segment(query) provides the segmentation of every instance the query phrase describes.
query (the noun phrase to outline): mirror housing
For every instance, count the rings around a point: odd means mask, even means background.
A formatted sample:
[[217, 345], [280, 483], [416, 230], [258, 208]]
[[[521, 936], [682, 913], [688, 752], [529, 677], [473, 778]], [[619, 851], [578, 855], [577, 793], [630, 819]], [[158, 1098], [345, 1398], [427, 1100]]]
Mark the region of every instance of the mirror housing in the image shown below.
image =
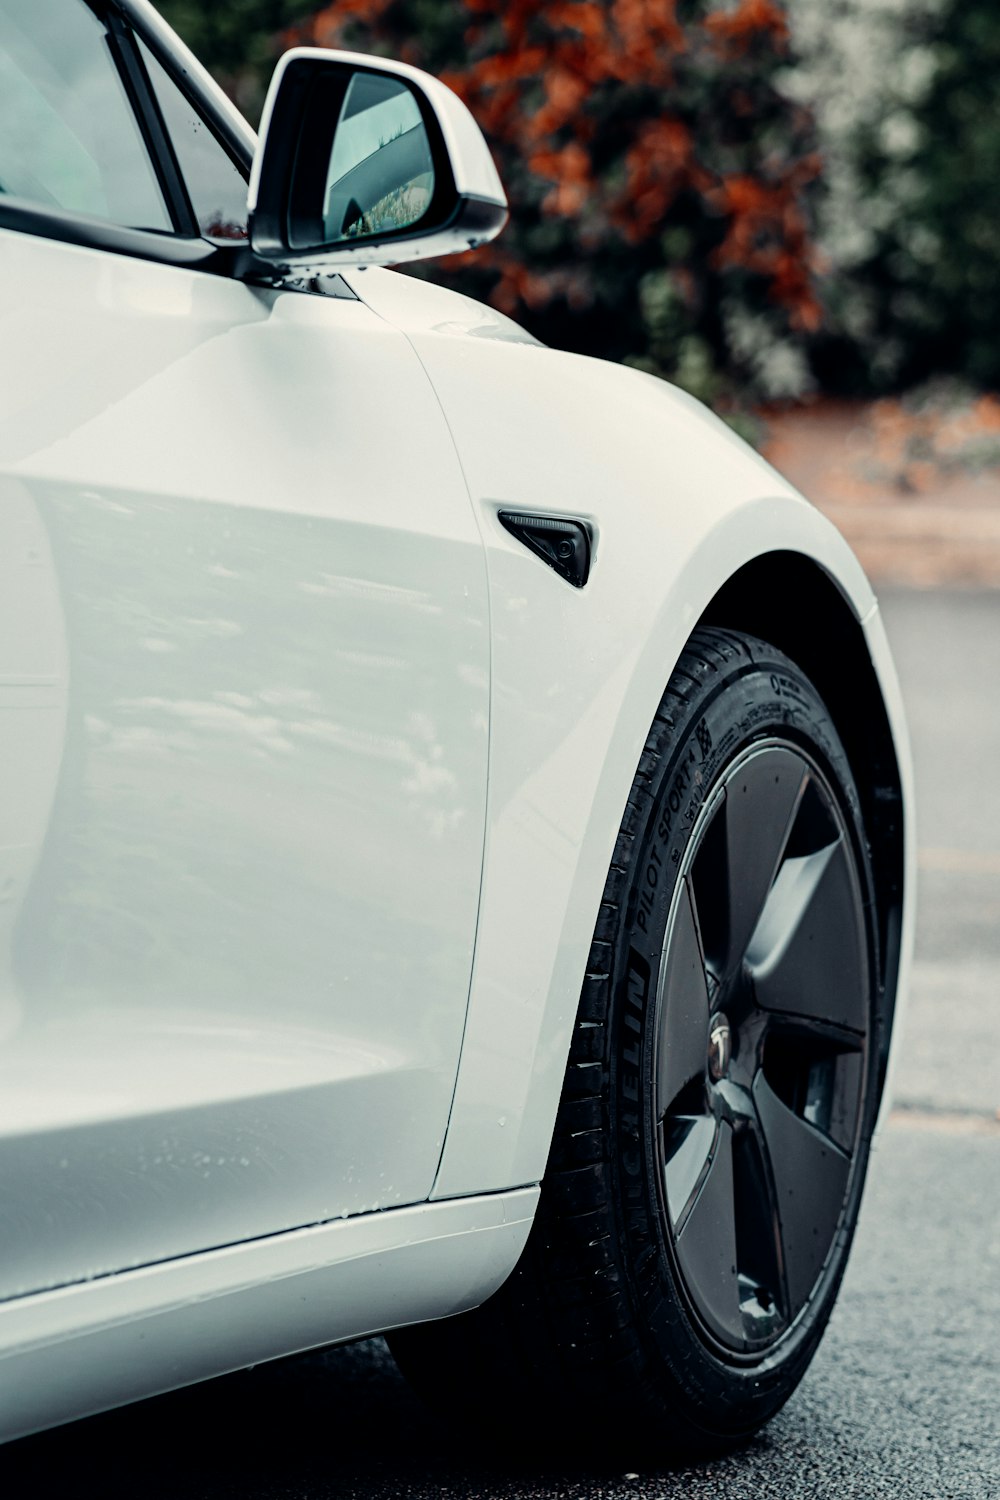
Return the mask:
[[298, 47], [281, 57], [268, 90], [249, 187], [250, 237], [252, 252], [282, 273], [305, 269], [314, 272], [387, 264], [469, 250], [497, 236], [507, 220], [507, 200], [484, 138], [465, 104], [439, 80], [411, 66], [357, 53]]

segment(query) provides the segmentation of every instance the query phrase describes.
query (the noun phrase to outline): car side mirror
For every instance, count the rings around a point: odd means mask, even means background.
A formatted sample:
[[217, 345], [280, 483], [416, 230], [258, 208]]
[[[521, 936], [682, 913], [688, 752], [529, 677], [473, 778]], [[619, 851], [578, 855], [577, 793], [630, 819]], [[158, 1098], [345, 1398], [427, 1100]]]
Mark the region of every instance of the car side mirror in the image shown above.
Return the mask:
[[266, 98], [249, 191], [251, 247], [255, 254], [284, 270], [304, 268], [315, 270], [381, 265], [468, 250], [496, 236], [507, 220], [507, 200], [484, 138], [464, 103], [436, 78], [408, 65], [348, 52], [301, 48], [288, 51], [279, 61]]

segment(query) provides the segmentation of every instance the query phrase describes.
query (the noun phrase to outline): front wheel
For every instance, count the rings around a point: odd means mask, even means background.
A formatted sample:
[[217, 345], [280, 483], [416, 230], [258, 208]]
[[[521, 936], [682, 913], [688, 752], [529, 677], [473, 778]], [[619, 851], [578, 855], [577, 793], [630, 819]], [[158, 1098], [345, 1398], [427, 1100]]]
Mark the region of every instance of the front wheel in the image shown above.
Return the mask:
[[539, 1212], [516, 1273], [484, 1307], [454, 1319], [394, 1335], [390, 1342], [404, 1370], [468, 1415], [577, 1438], [582, 1411], [618, 1420], [621, 1430], [662, 1450], [711, 1452], [745, 1439], [769, 1419], [794, 1390], [818, 1345], [842, 1278], [859, 1206], [876, 1106], [874, 1023], [877, 981], [871, 873], [855, 784], [830, 716], [812, 684], [788, 658], [761, 640], [727, 631], [701, 629], [681, 657], [649, 734], [615, 848], [591, 950]]

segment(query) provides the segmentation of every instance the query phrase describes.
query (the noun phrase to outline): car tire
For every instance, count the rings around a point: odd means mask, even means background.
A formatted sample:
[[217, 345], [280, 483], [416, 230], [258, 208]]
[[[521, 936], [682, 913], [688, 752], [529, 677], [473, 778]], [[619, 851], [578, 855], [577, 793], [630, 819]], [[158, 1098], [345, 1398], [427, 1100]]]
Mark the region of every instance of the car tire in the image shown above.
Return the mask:
[[859, 1206], [877, 1103], [875, 1026], [878, 974], [871, 871], [855, 782], [831, 718], [814, 686], [790, 659], [760, 639], [721, 629], [698, 629], [677, 665], [648, 736], [613, 854], [590, 954], [538, 1214], [520, 1265], [490, 1301], [473, 1312], [390, 1336], [397, 1362], [424, 1391], [467, 1419], [590, 1446], [612, 1431], [664, 1454], [720, 1452], [754, 1434], [792, 1394], [817, 1348], [843, 1275]]

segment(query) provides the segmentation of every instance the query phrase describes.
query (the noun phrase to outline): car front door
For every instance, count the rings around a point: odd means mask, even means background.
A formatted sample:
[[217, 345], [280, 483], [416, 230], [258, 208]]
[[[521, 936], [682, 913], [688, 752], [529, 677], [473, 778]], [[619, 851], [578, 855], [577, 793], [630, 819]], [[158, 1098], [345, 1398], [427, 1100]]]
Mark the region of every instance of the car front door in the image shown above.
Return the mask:
[[326, 1219], [422, 1200], [431, 1187], [447, 1123], [470, 981], [484, 835], [489, 701], [489, 647], [484, 553], [447, 428], [431, 387], [404, 337], [351, 296], [269, 289], [213, 274], [209, 237], [232, 239], [235, 166], [203, 120], [197, 167], [185, 141], [164, 155], [173, 110], [192, 109], [112, 10], [74, 0], [0, 1], [0, 382], [0, 1198], [0, 1296], [11, 1296]]

